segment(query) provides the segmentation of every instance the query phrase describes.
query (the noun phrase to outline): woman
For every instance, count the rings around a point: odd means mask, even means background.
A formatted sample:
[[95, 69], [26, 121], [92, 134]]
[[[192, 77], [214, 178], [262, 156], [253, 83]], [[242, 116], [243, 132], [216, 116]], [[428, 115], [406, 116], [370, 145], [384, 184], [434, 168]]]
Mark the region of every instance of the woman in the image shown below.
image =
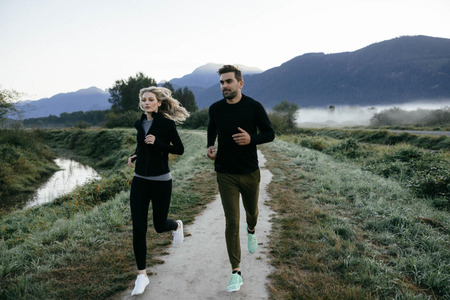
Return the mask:
[[180, 104], [177, 100], [171, 97], [171, 91], [162, 87], [148, 87], [140, 90], [139, 97], [140, 101], [139, 106], [144, 112], [140, 120], [135, 121], [135, 127], [137, 131], [137, 145], [135, 153], [128, 158], [128, 165], [132, 167], [135, 160], [135, 175], [132, 182], [130, 196], [130, 202], [133, 230], [133, 247], [138, 269], [138, 275], [131, 295], [142, 294], [149, 282], [146, 271], [146, 254], [147, 248], [146, 243], [147, 221], [150, 200], [152, 201], [153, 215], [153, 221], [156, 232], [160, 233], [169, 231], [173, 231], [173, 246], [176, 247], [182, 243], [184, 238], [183, 231], [183, 224], [181, 220], [175, 221], [167, 218], [171, 198], [172, 186], [172, 179], [168, 163], [168, 153], [181, 155], [185, 150], [176, 128], [175, 122], [180, 123], [190, 115]]

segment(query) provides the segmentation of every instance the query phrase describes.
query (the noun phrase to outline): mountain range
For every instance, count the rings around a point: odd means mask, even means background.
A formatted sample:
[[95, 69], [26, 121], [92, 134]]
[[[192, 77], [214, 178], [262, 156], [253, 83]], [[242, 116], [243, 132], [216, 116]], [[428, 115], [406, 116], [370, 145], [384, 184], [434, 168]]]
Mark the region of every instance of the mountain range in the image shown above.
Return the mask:
[[58, 94], [51, 97], [33, 101], [23, 101], [18, 103], [18, 107], [23, 113], [23, 119], [32, 118], [45, 117], [51, 115], [58, 116], [62, 113], [69, 113], [77, 111], [83, 111], [104, 110], [108, 109], [112, 106], [108, 101], [110, 93], [96, 87], [91, 87], [86, 89], [82, 89], [75, 92], [63, 93]]
[[[405, 36], [373, 44], [355, 51], [331, 54], [317, 53], [309, 53], [298, 56], [278, 66], [265, 71], [256, 68], [239, 65], [244, 75], [244, 84], [243, 93], [256, 99], [269, 109], [284, 100], [295, 103], [302, 107], [327, 107], [331, 105], [360, 106], [393, 105], [417, 101], [426, 102], [441, 102], [448, 105], [450, 98], [450, 39], [422, 36]], [[63, 112], [83, 111], [109, 109], [111, 105], [108, 101], [109, 93], [94, 87], [75, 92], [62, 94], [28, 103], [33, 109], [25, 109], [24, 118], [58, 115]], [[175, 78], [169, 81], [176, 89], [187, 86], [194, 93], [199, 109], [206, 108], [212, 103], [222, 98], [217, 71], [222, 65], [210, 63], [196, 69], [191, 73], [179, 78]]]
[[[261, 73], [244, 77], [244, 84], [243, 93], [260, 101], [266, 108], [270, 108], [284, 100], [295, 103], [302, 107], [327, 107], [331, 105], [350, 105], [367, 106], [400, 104], [417, 101], [437, 101], [450, 102], [450, 39], [438, 38], [423, 36], [406, 36], [373, 44], [356, 51], [333, 54], [315, 53], [304, 54], [284, 63], [278, 67], [273, 68]], [[219, 85], [217, 84], [196, 96], [197, 105], [201, 108], [207, 107], [215, 100], [222, 98]]]

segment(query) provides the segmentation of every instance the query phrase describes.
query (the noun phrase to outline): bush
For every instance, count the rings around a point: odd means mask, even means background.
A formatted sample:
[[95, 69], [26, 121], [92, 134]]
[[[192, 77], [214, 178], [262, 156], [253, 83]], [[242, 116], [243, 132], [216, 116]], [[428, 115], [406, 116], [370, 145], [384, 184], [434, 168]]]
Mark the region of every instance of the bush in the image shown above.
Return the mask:
[[[428, 197], [437, 200], [433, 202], [440, 207], [450, 208], [450, 178], [450, 163], [439, 154], [423, 150], [413, 146], [405, 145], [400, 145], [396, 150], [391, 153], [386, 152], [379, 157], [364, 162], [367, 169], [371, 170], [372, 172], [397, 181], [409, 188], [419, 197]], [[437, 198], [447, 199], [447, 201], [442, 201]]]
[[129, 128], [133, 127], [134, 124], [136, 120], [140, 118], [142, 112], [130, 111], [126, 111], [128, 112], [111, 112], [106, 115], [106, 122], [105, 126], [108, 128], [112, 128], [121, 127]]
[[410, 125], [419, 126], [427, 126], [446, 125], [450, 124], [450, 107], [444, 107], [440, 109], [434, 110], [429, 110], [419, 109], [412, 111], [407, 111], [394, 107], [395, 108], [388, 109], [374, 115], [371, 120], [371, 124], [374, 126]]
[[91, 124], [85, 121], [80, 121], [76, 123], [75, 127], [81, 129], [86, 129], [90, 127], [91, 125]]
[[291, 132], [292, 131], [290, 127], [289, 128], [288, 120], [282, 115], [281, 114], [272, 112], [268, 114], [269, 119], [272, 124], [274, 130], [276, 134], [287, 134]]
[[343, 141], [336, 145], [329, 148], [326, 152], [328, 153], [332, 153], [335, 155], [341, 155], [350, 158], [357, 158], [363, 156], [364, 156], [364, 147], [360, 144], [354, 139], [350, 138]]
[[200, 129], [205, 128], [208, 126], [209, 118], [208, 109], [205, 108], [201, 110], [193, 112], [185, 121], [182, 126], [185, 128], [194, 129]]
[[323, 151], [328, 147], [324, 139], [323, 138], [315, 137], [304, 137], [303, 139], [302, 137], [299, 143], [302, 146], [311, 149], [319, 151]]

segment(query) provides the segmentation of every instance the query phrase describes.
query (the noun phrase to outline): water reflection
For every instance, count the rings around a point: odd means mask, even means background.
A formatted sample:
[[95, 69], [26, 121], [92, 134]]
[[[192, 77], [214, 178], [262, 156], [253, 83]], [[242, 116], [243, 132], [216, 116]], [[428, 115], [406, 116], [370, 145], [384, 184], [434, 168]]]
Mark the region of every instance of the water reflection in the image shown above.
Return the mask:
[[53, 174], [45, 184], [39, 188], [25, 207], [26, 208], [53, 201], [56, 198], [72, 191], [76, 187], [84, 184], [91, 180], [100, 178], [99, 174], [94, 169], [69, 159], [63, 159], [59, 158], [55, 159], [55, 163], [59, 166], [60, 170]]

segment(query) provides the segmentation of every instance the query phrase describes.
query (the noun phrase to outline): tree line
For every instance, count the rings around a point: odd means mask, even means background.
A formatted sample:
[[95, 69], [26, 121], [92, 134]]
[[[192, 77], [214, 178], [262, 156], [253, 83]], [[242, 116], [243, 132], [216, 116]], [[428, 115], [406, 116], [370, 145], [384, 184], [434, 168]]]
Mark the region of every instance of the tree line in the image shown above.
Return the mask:
[[395, 107], [381, 111], [381, 112], [374, 114], [370, 121], [372, 126], [389, 126], [398, 125], [421, 126], [450, 126], [450, 107], [447, 106], [442, 108], [433, 110], [419, 109], [412, 111], [408, 111]]
[[[51, 115], [47, 117], [33, 118], [26, 119], [22, 121], [23, 126], [30, 128], [37, 127], [68, 127], [87, 128], [91, 126], [97, 126], [109, 128], [124, 127], [131, 127], [140, 116], [142, 112], [139, 107], [139, 103], [138, 96], [140, 89], [151, 86], [157, 86], [156, 81], [152, 78], [147, 76], [140, 71], [135, 75], [125, 79], [116, 80], [114, 84], [109, 90], [111, 96], [108, 100], [111, 104], [111, 109], [105, 110], [83, 112], [79, 111], [70, 113], [61, 113], [60, 116]], [[194, 129], [202, 129], [206, 128], [209, 120], [208, 109], [199, 110], [193, 92], [187, 87], [175, 89], [170, 82], [165, 82], [162, 86], [167, 88], [172, 91], [172, 96], [176, 99], [189, 111], [191, 115], [181, 126], [185, 128]], [[299, 105], [283, 101], [278, 105], [268, 114], [277, 132], [286, 132], [295, 127], [295, 115]], [[1, 119], [8, 113], [14, 111], [14, 106], [11, 100], [18, 94], [4, 93], [1, 99], [0, 114]]]

